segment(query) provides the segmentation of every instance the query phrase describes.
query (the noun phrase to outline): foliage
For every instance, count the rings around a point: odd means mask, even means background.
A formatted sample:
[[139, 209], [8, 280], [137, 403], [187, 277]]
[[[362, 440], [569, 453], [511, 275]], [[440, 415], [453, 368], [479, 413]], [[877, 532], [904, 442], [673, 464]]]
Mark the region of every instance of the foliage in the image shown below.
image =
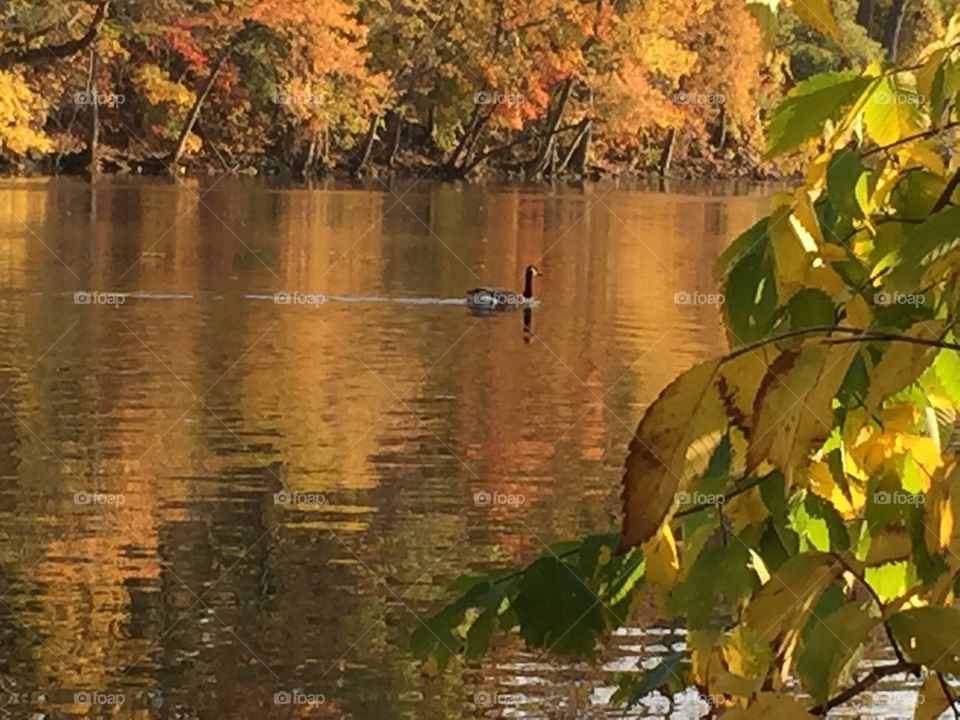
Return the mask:
[[[774, 112], [768, 127], [767, 154], [793, 153], [805, 159], [804, 182], [794, 191], [775, 195], [768, 215], [738, 238], [718, 260], [717, 276], [725, 291], [723, 318], [731, 350], [681, 373], [647, 409], [629, 448], [623, 480], [623, 529], [614, 555], [610, 539], [561, 544], [525, 568], [459, 582], [454, 589], [465, 593], [428, 621], [413, 648], [422, 657], [448, 661], [453, 652], [471, 660], [487, 649], [493, 629], [517, 630], [530, 646], [590, 655], [644, 598], [652, 598], [662, 619], [685, 625], [688, 649], [642, 677], [626, 675], [617, 698], [630, 705], [654, 689], [698, 688], [731, 717], [811, 717], [849, 700], [884, 676], [907, 672], [928, 675], [916, 717], [936, 717], [953, 698], [945, 676], [960, 674], [956, 647], [960, 618], [954, 595], [960, 586], [960, 463], [953, 436], [960, 399], [960, 346], [955, 342], [960, 306], [960, 155], [957, 144], [960, 38], [955, 25], [906, 67], [826, 72], [799, 83]], [[857, 680], [852, 674], [868, 644], [888, 643], [892, 658]], [[794, 679], [813, 700], [798, 701]]]
[[22, 77], [17, 74], [0, 70], [0, 151], [6, 151], [20, 156], [30, 151], [45, 151], [51, 149], [51, 144], [40, 128], [45, 106], [43, 102], [24, 81]]

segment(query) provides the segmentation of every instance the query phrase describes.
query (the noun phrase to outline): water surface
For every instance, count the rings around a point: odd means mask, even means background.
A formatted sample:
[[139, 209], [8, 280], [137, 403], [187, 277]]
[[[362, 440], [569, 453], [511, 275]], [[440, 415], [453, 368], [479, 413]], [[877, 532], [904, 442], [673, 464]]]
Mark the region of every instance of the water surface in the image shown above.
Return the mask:
[[[686, 295], [714, 293], [711, 264], [720, 249], [764, 212], [764, 193], [669, 194], [607, 187], [541, 189], [415, 184], [310, 190], [273, 189], [259, 183], [215, 179], [177, 182], [106, 180], [93, 188], [71, 180], [7, 180], [0, 187], [0, 684], [10, 717], [228, 718], [601, 717], [606, 671], [666, 652], [683, 638], [669, 629], [638, 628], [617, 637], [602, 670], [560, 665], [517, 647], [498, 647], [485, 662], [427, 678], [403, 648], [419, 619], [436, 608], [443, 586], [462, 572], [532, 559], [553, 541], [615, 526], [620, 468], [633, 429], [644, 408], [676, 373], [724, 347], [716, 306], [685, 304]], [[529, 327], [518, 312], [478, 318], [461, 304], [465, 289], [481, 284], [518, 288], [526, 264], [535, 262], [544, 274]], [[275, 703], [276, 693], [324, 697], [317, 707]], [[324, 297], [322, 301], [276, 303], [277, 292]], [[97, 705], [123, 694], [124, 706]]]

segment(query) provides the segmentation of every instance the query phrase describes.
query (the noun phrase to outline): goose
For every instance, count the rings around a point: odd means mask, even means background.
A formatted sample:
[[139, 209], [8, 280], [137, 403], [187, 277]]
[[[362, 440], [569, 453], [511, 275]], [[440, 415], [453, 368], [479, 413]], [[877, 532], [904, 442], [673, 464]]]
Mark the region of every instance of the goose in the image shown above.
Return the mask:
[[522, 292], [508, 289], [478, 287], [467, 291], [467, 305], [472, 308], [480, 310], [493, 310], [500, 311], [516, 309], [523, 307], [529, 308], [534, 304], [533, 291], [533, 278], [543, 275], [534, 265], [527, 265], [524, 274], [524, 288]]

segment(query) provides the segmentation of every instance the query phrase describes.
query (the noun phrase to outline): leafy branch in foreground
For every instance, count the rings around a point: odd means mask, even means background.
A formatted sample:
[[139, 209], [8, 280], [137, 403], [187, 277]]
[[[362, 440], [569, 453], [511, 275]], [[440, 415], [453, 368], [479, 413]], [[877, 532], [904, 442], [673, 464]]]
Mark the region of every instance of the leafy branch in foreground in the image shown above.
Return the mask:
[[[956, 329], [960, 299], [960, 200], [956, 128], [960, 85], [958, 23], [908, 69], [869, 67], [860, 73], [828, 73], [801, 82], [777, 110], [770, 125], [770, 153], [809, 152], [803, 185], [773, 198], [769, 215], [747, 230], [721, 255], [716, 273], [726, 296], [723, 319], [731, 351], [682, 372], [648, 407], [629, 448], [623, 477], [623, 532], [559, 546], [524, 568], [460, 582], [458, 599], [432, 618], [414, 640], [418, 654], [445, 662], [455, 652], [470, 660], [486, 652], [493, 629], [518, 632], [530, 645], [561, 653], [593, 654], [612, 630], [629, 622], [631, 609], [644, 597], [652, 599], [662, 621], [684, 625], [687, 649], [646, 674], [623, 675], [615, 699], [632, 705], [651, 692], [697, 687], [726, 718], [820, 717], [895, 674], [923, 678], [915, 717], [932, 719], [951, 706], [960, 713], [950, 682], [960, 671], [960, 521], [960, 473], [957, 410], [960, 405], [960, 348]], [[865, 648], [885, 645], [894, 659], [856, 676]]]

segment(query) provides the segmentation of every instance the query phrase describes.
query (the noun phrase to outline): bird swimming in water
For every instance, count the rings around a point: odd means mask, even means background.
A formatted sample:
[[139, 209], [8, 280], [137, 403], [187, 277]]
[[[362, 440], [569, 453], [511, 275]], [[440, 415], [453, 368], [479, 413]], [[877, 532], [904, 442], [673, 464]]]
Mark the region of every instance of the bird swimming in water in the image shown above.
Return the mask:
[[533, 287], [533, 279], [543, 274], [533, 265], [528, 265], [524, 274], [524, 287], [522, 292], [506, 289], [478, 287], [467, 291], [467, 305], [475, 310], [494, 311], [501, 311], [532, 307], [534, 302]]

